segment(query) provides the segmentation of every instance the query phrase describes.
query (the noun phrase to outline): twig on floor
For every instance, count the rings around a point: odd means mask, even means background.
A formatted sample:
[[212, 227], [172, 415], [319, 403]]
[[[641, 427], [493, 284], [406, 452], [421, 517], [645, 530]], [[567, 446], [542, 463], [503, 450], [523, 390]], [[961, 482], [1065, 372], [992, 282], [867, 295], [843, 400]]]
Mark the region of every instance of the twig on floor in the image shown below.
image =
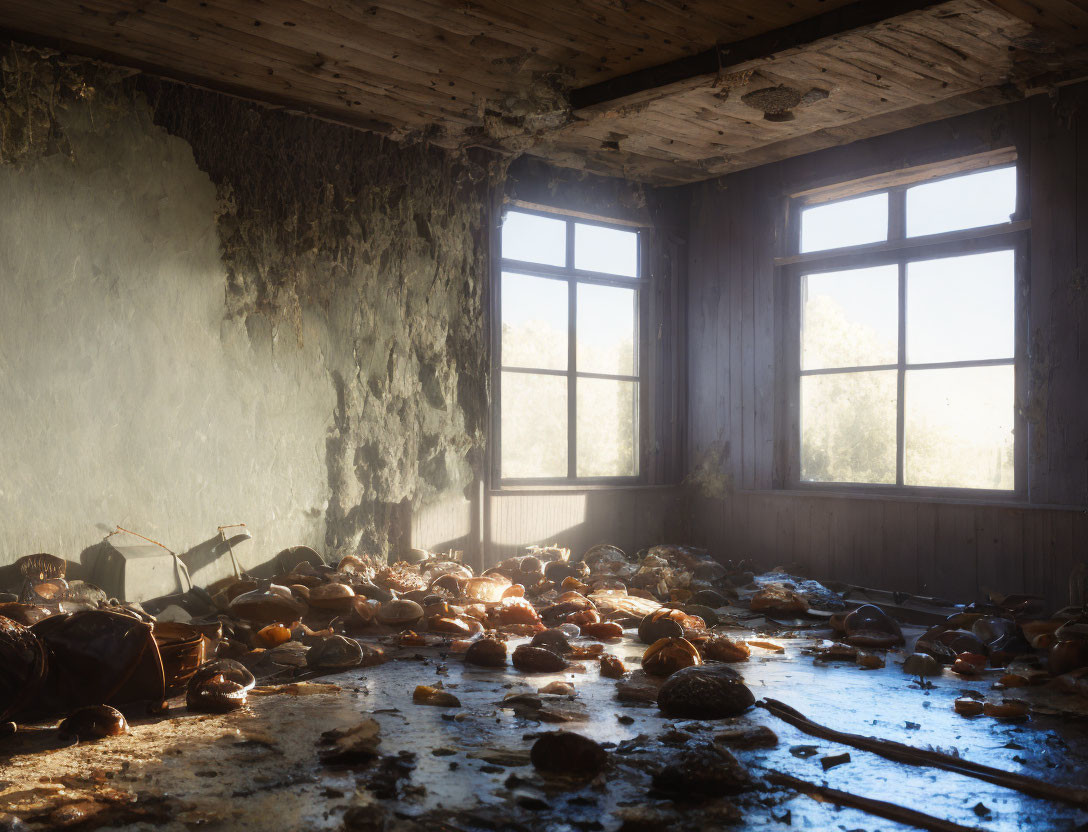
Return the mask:
[[1036, 797], [1063, 802], [1082, 807], [1088, 807], [1088, 789], [1067, 786], [997, 769], [936, 751], [920, 749], [893, 741], [837, 731], [814, 722], [786, 704], [773, 699], [764, 699], [756, 704], [775, 716], [810, 735], [869, 751], [885, 758], [912, 765], [934, 767], [973, 777]]

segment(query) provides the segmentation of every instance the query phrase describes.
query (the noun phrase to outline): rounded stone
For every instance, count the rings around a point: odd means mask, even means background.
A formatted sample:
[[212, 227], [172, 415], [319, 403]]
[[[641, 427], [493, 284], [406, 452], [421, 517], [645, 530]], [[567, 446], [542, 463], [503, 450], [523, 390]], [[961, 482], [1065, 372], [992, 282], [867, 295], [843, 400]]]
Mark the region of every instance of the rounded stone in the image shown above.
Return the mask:
[[699, 665], [681, 669], [672, 674], [660, 688], [657, 700], [659, 708], [669, 716], [694, 719], [717, 719], [739, 716], [754, 704], [754, 696], [735, 671], [727, 667]]

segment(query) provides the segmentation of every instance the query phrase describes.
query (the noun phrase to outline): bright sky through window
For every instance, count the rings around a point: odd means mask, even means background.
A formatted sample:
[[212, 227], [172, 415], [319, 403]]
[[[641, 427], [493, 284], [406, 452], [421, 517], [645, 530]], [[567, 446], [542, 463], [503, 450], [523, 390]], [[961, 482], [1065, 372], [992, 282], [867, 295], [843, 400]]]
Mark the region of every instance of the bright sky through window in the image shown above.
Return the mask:
[[[1014, 488], [1015, 354], [1015, 238], [979, 237], [994, 250], [957, 254], [968, 243], [936, 239], [935, 247], [874, 247], [854, 255], [848, 247], [929, 235], [1009, 223], [1017, 207], [1015, 166], [984, 171], [802, 209], [800, 250], [805, 253], [842, 249], [825, 262], [836, 269], [820, 271], [820, 258], [809, 259], [800, 276], [801, 308], [800, 357], [800, 478], [805, 481], [1007, 490]], [[890, 199], [902, 208], [889, 219]], [[874, 256], [888, 261], [883, 265], [868, 265]]]
[[885, 192], [808, 208], [803, 211], [801, 219], [801, 252], [812, 252], [883, 241], [887, 239], [888, 225], [888, 196]]
[[1006, 167], [914, 186], [906, 191], [906, 236], [913, 237], [1009, 222], [1016, 205], [1016, 167]]
[[502, 257], [509, 259], [561, 267], [566, 265], [566, 225], [564, 221], [536, 215], [510, 211], [505, 218], [502, 229]]
[[637, 235], [631, 232], [613, 228], [578, 223], [575, 227], [575, 269], [599, 272], [629, 277], [636, 277], [638, 272], [638, 248]]
[[[638, 473], [637, 433], [639, 390], [637, 344], [639, 297], [638, 278], [639, 234], [631, 230], [509, 211], [502, 230], [503, 269], [499, 283], [501, 316], [500, 435], [500, 477], [507, 480], [635, 477]], [[573, 251], [567, 252], [568, 232], [573, 238]], [[574, 329], [574, 352], [570, 350], [570, 328]], [[574, 457], [567, 451], [573, 437]], [[573, 420], [567, 416], [573, 404]]]

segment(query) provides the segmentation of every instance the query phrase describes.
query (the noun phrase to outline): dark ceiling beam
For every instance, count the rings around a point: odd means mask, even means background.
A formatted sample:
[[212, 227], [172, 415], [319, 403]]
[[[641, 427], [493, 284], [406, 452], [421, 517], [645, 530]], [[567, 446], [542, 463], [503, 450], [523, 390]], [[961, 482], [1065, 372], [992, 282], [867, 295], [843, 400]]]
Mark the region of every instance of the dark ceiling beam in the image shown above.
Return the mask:
[[708, 50], [664, 64], [648, 68], [570, 91], [571, 110], [577, 111], [611, 105], [626, 99], [656, 97], [674, 92], [673, 88], [697, 86], [722, 72], [752, 61], [766, 60], [784, 51], [809, 45], [817, 41], [879, 24], [896, 17], [938, 6], [945, 0], [859, 0], [859, 1], [778, 29], [735, 42], [716, 46]]

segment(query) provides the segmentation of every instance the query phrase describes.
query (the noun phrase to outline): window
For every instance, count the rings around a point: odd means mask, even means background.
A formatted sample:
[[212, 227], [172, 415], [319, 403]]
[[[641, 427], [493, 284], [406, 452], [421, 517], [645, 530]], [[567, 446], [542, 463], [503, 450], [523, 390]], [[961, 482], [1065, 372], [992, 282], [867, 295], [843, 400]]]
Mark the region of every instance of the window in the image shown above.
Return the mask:
[[508, 484], [631, 480], [639, 476], [639, 443], [640, 385], [639, 324], [642, 283], [640, 233], [627, 227], [518, 209], [505, 212], [501, 237], [501, 268], [495, 305], [500, 323], [495, 345], [497, 418], [492, 426], [499, 481]]
[[1017, 202], [1015, 165], [1004, 165], [820, 203], [798, 198], [792, 205], [794, 255], [779, 259], [796, 290], [797, 372], [793, 394], [792, 480], [798, 484], [831, 483], [1012, 492], [1018, 484], [1015, 453], [1018, 322], [1016, 275], [1026, 222], [1014, 222]]

